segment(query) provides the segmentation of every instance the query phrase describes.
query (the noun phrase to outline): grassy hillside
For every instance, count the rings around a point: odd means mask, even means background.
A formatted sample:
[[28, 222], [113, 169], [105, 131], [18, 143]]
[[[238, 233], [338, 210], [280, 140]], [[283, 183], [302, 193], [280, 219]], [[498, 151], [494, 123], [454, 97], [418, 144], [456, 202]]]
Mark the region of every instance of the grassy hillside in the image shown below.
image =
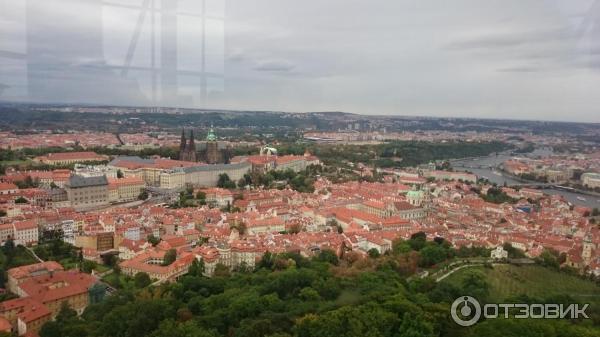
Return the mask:
[[495, 302], [500, 301], [523, 294], [530, 297], [543, 298], [562, 295], [569, 295], [578, 301], [600, 304], [600, 286], [590, 281], [584, 280], [577, 277], [539, 266], [534, 265], [530, 266], [498, 265], [492, 269], [481, 267], [466, 268], [451, 275], [442, 282], [449, 282], [458, 285], [467, 274], [475, 270], [485, 274], [490, 287], [490, 300]]

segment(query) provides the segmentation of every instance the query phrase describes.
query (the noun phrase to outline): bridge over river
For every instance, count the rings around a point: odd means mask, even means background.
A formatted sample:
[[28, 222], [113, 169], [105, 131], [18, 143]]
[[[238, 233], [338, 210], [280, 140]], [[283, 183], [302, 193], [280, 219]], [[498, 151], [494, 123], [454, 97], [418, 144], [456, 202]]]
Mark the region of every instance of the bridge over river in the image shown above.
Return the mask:
[[553, 195], [560, 195], [573, 204], [592, 208], [596, 207], [600, 207], [600, 194], [591, 192], [577, 190], [570, 187], [559, 185], [555, 183], [547, 183], [524, 180], [519, 177], [513, 176], [501, 171], [500, 168], [503, 162], [512, 156], [508, 153], [499, 153], [484, 157], [478, 157], [452, 160], [450, 161], [453, 168], [458, 171], [468, 171], [474, 173], [480, 178], [488, 179], [490, 182], [495, 183], [499, 186], [520, 187], [534, 188], [539, 189], [545, 193]]

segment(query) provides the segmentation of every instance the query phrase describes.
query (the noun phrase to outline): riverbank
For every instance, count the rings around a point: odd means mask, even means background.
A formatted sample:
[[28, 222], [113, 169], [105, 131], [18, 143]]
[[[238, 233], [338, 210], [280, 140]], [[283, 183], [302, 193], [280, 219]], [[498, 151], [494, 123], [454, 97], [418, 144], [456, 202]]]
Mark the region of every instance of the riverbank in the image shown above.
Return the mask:
[[[521, 177], [512, 175], [500, 169], [501, 164], [511, 156], [507, 153], [500, 153], [484, 157], [478, 157], [468, 160], [457, 160], [453, 162], [456, 166], [452, 166], [458, 171], [467, 171], [477, 175], [480, 178], [484, 178], [500, 186], [517, 186], [526, 184], [542, 186], [544, 183], [522, 179]], [[556, 184], [548, 184], [549, 186], [539, 189], [548, 195], [560, 195], [572, 204], [592, 208], [600, 207], [600, 194], [591, 191], [574, 189]]]

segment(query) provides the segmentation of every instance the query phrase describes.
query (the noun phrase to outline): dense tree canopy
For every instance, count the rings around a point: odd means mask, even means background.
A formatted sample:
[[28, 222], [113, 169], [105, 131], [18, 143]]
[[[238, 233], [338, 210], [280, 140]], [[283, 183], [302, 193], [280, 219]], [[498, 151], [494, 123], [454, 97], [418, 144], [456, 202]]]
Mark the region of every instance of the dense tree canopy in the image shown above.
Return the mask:
[[[135, 283], [144, 278], [139, 288], [120, 290], [101, 303], [90, 305], [80, 319], [64, 315], [59, 324], [48, 323], [41, 332], [41, 337], [59, 336], [128, 337], [167, 337], [268, 336], [272, 337], [347, 336], [399, 337], [442, 336], [500, 336], [504, 325], [486, 321], [471, 329], [465, 329], [455, 324], [450, 317], [450, 304], [459, 296], [470, 295], [487, 302], [491, 287], [482, 272], [468, 272], [459, 284], [438, 282], [429, 277], [415, 277], [417, 265], [431, 265], [457, 255], [470, 256], [489, 253], [486, 249], [468, 248], [456, 251], [444, 240], [427, 241], [423, 233], [417, 233], [409, 240], [395, 240], [392, 252], [365, 257], [355, 252], [344, 252], [341, 257], [326, 249], [309, 259], [294, 253], [273, 254], [267, 251], [255, 269], [231, 273], [226, 266], [218, 265], [212, 278], [203, 277], [204, 264], [195, 262], [188, 275], [182, 277], [175, 283], [148, 287], [149, 277], [136, 275]], [[551, 336], [593, 336], [598, 331], [589, 324], [570, 324], [542, 321], [536, 321], [531, 330], [526, 329], [526, 323], [502, 320], [506, 323], [508, 336], [541, 336], [546, 332]]]

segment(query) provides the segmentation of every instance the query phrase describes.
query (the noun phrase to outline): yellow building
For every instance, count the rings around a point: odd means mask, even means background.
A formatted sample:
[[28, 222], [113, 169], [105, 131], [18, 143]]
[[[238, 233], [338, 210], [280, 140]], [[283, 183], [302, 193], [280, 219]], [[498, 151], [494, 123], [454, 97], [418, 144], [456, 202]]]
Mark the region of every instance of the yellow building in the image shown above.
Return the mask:
[[142, 178], [134, 176], [122, 178], [121, 179], [115, 178], [108, 178], [109, 201], [113, 203], [133, 201], [138, 200], [139, 195], [144, 191], [146, 186], [145, 182]]

